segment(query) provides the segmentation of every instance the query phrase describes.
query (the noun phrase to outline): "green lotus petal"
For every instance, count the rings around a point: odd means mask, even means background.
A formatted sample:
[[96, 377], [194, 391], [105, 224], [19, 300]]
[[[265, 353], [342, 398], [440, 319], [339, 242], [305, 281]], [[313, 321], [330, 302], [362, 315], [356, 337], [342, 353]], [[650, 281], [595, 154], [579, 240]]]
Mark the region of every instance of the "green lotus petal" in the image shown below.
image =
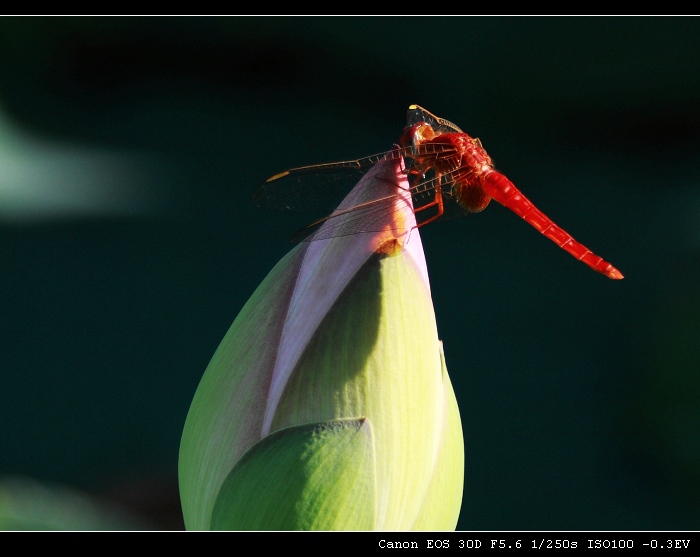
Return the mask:
[[412, 530], [455, 530], [463, 498], [464, 466], [464, 445], [460, 414], [455, 394], [450, 381], [445, 362], [443, 350], [441, 345], [442, 376], [445, 399], [445, 405], [444, 428], [440, 442], [440, 451], [436, 459], [437, 464], [432, 476], [431, 483], [427, 491], [427, 495]]
[[249, 447], [260, 440], [271, 369], [276, 358], [280, 332], [284, 323], [287, 306], [272, 301], [288, 299], [295, 286], [298, 268], [304, 253], [301, 244], [287, 254], [270, 272], [245, 305], [229, 329], [214, 355], [196, 392], [184, 427], [179, 456], [180, 491], [184, 521], [188, 529], [200, 530], [208, 528], [212, 507], [221, 485], [235, 463]]
[[235, 466], [223, 484], [213, 510], [211, 528], [217, 530], [371, 530], [375, 524], [376, 484], [372, 428], [368, 420], [361, 418], [302, 425], [281, 430], [266, 437], [250, 449]]

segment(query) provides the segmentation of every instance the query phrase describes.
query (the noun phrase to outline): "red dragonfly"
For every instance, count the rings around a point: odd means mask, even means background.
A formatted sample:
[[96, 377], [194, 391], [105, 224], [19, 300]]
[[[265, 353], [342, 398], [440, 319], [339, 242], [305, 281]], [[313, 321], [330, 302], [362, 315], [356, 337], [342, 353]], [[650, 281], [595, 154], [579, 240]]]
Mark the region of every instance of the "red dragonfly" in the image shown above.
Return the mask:
[[[593, 269], [612, 279], [623, 279], [622, 273], [612, 265], [596, 255], [557, 225], [520, 192], [506, 176], [495, 170], [492, 160], [486, 152], [478, 138], [473, 138], [452, 123], [436, 116], [417, 105], [410, 105], [408, 113], [407, 125], [400, 139], [400, 145], [388, 152], [359, 159], [295, 168], [274, 175], [256, 189], [254, 199], [259, 206], [285, 209], [308, 208], [309, 203], [324, 197], [321, 193], [331, 190], [333, 185], [340, 185], [346, 190], [380, 160], [401, 160], [405, 163], [419, 228], [444, 216], [454, 215], [455, 210], [463, 214], [481, 212], [493, 199], [511, 210], [563, 249]], [[385, 196], [341, 211], [336, 211], [312, 223], [294, 235], [292, 239], [309, 241], [376, 230], [387, 222], [385, 211], [396, 210], [395, 196]], [[346, 218], [334, 220], [342, 214]]]

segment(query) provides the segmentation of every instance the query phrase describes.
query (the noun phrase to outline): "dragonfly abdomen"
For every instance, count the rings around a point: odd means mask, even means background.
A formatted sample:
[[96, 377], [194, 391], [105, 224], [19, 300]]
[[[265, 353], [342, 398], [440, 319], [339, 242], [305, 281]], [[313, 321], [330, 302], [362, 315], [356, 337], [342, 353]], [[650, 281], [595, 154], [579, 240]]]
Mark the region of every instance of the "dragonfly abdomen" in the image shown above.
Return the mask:
[[568, 233], [556, 224], [533, 204], [529, 199], [522, 194], [506, 176], [496, 171], [488, 171], [480, 174], [480, 182], [486, 194], [521, 217], [544, 235], [570, 254], [596, 271], [601, 273], [612, 279], [622, 279], [623, 275], [619, 270], [592, 252], [582, 244], [578, 242]]

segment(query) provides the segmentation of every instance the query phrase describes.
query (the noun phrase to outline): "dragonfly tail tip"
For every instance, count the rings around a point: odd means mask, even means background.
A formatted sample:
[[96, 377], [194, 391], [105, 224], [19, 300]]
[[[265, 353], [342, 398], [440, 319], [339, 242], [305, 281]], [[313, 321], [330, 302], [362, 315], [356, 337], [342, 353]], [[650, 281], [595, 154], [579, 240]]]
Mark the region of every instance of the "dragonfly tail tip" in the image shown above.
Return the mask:
[[624, 278], [624, 275], [617, 269], [611, 266], [605, 273], [608, 278], [612, 279], [619, 280]]

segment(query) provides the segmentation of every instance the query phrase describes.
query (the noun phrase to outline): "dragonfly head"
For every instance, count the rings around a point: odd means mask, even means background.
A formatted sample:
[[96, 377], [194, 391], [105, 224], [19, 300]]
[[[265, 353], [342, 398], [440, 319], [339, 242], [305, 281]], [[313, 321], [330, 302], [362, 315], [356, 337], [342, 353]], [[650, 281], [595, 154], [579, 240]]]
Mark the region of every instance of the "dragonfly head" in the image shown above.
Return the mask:
[[419, 122], [419, 123], [406, 127], [400, 139], [400, 146], [405, 148], [406, 147], [416, 146], [421, 144], [426, 141], [434, 139], [438, 134], [431, 125], [425, 122]]

